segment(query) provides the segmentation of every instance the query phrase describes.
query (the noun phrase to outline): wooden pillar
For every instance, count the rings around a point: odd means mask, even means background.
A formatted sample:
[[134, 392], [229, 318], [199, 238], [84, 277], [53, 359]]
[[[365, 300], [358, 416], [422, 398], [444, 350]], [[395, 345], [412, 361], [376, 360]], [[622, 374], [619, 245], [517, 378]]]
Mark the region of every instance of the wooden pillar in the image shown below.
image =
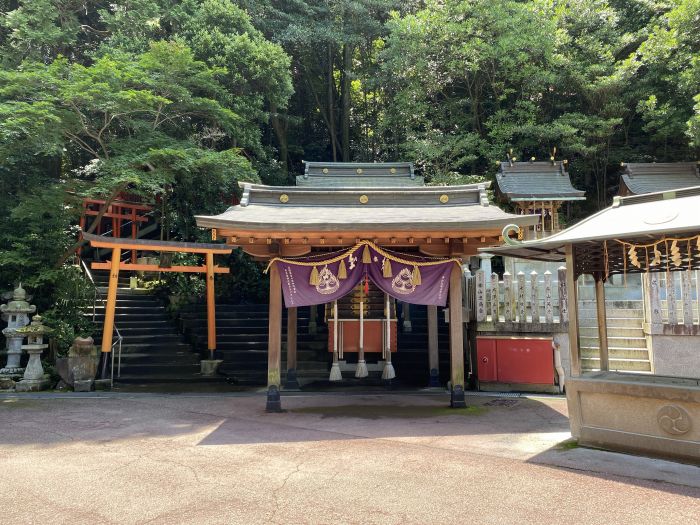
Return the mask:
[[576, 377], [581, 376], [581, 359], [579, 341], [578, 318], [578, 306], [576, 280], [575, 258], [572, 244], [566, 244], [566, 281], [567, 297], [570, 351], [571, 367], [571, 376]]
[[313, 335], [317, 333], [317, 312], [318, 310], [316, 305], [310, 305], [309, 308], [309, 313], [308, 334]]
[[439, 376], [439, 364], [438, 341], [438, 327], [437, 306], [429, 305], [427, 306], [428, 322], [428, 341], [429, 363], [429, 372], [430, 376], [429, 387], [440, 387]]
[[404, 332], [408, 333], [412, 332], [412, 326], [410, 308], [410, 303], [402, 303], [403, 330]]
[[609, 371], [609, 357], [608, 346], [607, 325], [604, 282], [601, 276], [595, 276], [595, 289], [597, 316], [599, 344], [600, 371]]
[[455, 408], [466, 407], [464, 388], [464, 356], [462, 316], [463, 307], [462, 292], [462, 274], [461, 267], [455, 263], [452, 269], [450, 280], [449, 300], [450, 316], [450, 340], [451, 384], [451, 398], [450, 407]]
[[107, 301], [105, 308], [105, 315], [101, 347], [101, 378], [106, 380], [109, 376], [108, 372], [110, 355], [112, 348], [112, 344], [117, 293], [121, 251], [120, 247], [112, 249], [112, 258], [109, 279]]
[[285, 389], [299, 389], [300, 387], [297, 378], [297, 307], [289, 307], [287, 311], [287, 368], [285, 385]]
[[268, 386], [266, 408], [266, 412], [281, 412], [281, 402], [279, 389], [281, 381], [281, 329], [282, 307], [282, 295], [281, 282], [278, 268], [276, 264], [273, 264], [270, 269], [269, 320], [268, 347]]
[[214, 253], [206, 253], [206, 284], [207, 306], [207, 324], [208, 348], [212, 361], [215, 357], [216, 346], [216, 324], [215, 301], [214, 259]]
[[[136, 209], [132, 207], [132, 211], [131, 220], [132, 220], [131, 227], [131, 235], [132, 239], [136, 239], [138, 233], [137, 218]], [[136, 264], [137, 257], [137, 253], [135, 249], [131, 249], [131, 260], [132, 264]]]

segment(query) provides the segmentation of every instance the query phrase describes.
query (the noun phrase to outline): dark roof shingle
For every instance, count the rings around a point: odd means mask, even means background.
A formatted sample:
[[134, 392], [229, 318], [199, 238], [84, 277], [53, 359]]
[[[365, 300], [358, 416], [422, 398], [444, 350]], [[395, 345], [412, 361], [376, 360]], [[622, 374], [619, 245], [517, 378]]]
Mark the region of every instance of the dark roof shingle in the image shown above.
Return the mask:
[[512, 201], [572, 200], [585, 200], [585, 192], [573, 187], [568, 173], [563, 162], [548, 162], [544, 161], [536, 162], [502, 162], [497, 176], [497, 182], [500, 192]]
[[675, 163], [624, 163], [621, 178], [621, 193], [636, 195], [662, 191], [667, 191], [700, 185], [700, 177], [697, 162], [679, 162]]

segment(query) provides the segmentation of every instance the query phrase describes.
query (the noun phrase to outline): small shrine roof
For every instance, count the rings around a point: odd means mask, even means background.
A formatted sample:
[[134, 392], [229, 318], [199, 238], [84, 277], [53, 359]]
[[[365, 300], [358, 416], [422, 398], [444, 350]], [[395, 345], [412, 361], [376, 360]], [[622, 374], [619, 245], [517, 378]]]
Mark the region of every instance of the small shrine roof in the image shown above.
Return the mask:
[[560, 161], [554, 162], [545, 161], [519, 162], [506, 162], [500, 163], [500, 168], [496, 176], [499, 191], [511, 201], [540, 201], [547, 200], [562, 201], [585, 200], [585, 192], [574, 188], [572, 184], [564, 163]]
[[486, 193], [489, 183], [457, 186], [400, 188], [393, 187], [373, 188], [339, 188], [332, 191], [317, 187], [268, 186], [245, 183], [241, 203], [216, 216], [196, 216], [196, 222], [201, 227], [253, 232], [274, 231], [284, 232], [327, 231], [400, 231], [407, 232], [433, 230], [444, 231], [494, 229], [513, 223], [528, 225], [538, 223], [539, 216], [525, 216], [506, 213], [496, 206], [489, 205]]
[[676, 163], [627, 163], [623, 164], [621, 176], [621, 195], [638, 195], [655, 192], [672, 190], [700, 185], [700, 175], [697, 162], [678, 162]]
[[304, 161], [305, 167], [304, 174], [296, 177], [297, 186], [336, 188], [379, 187], [409, 187], [424, 186], [424, 178], [415, 175], [413, 163], [407, 162], [381, 163], [311, 162]]
[[[499, 255], [546, 261], [565, 261], [565, 246], [570, 245], [585, 245], [585, 253], [581, 258], [590, 260], [590, 264], [599, 263], [598, 259], [608, 258], [612, 262], [614, 258], [623, 259], [624, 253], [613, 253], [613, 247], [623, 242], [650, 242], [672, 235], [700, 235], [700, 223], [697, 210], [700, 209], [700, 186], [667, 192], [660, 192], [638, 196], [616, 197], [611, 206], [560, 232], [543, 239], [492, 248], [485, 248], [479, 250]], [[609, 246], [607, 255], [601, 253], [599, 247], [606, 241], [612, 241]], [[658, 268], [663, 271], [668, 267], [663, 263]], [[622, 269], [622, 263], [618, 263], [617, 271]], [[698, 254], [696, 262], [700, 262]], [[686, 247], [684, 242], [682, 248]]]

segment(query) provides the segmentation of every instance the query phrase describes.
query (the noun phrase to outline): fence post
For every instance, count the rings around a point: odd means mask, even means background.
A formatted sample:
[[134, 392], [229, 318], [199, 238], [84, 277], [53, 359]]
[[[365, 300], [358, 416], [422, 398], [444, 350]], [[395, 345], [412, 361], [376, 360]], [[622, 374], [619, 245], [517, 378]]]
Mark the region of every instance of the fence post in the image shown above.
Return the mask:
[[539, 300], [538, 277], [538, 273], [533, 270], [530, 274], [530, 300], [531, 318], [533, 323], [540, 323], [539, 306]]
[[544, 298], [545, 320], [546, 323], [554, 323], [554, 315], [552, 285], [552, 275], [551, 271], [547, 270], [544, 274]]
[[491, 317], [493, 323], [499, 323], [499, 279], [498, 274], [494, 272], [491, 275], [491, 288], [490, 292], [491, 296]]
[[504, 293], [504, 318], [506, 322], [513, 322], [514, 304], [513, 281], [512, 274], [507, 271], [503, 273]]
[[666, 272], [666, 289], [668, 316], [668, 323], [672, 325], [677, 325], [678, 323], [675, 282], [675, 272]]
[[517, 283], [518, 287], [517, 292], [517, 311], [518, 317], [517, 321], [520, 323], [524, 323], [527, 321], [526, 314], [526, 299], [525, 301], [526, 294], [525, 290], [526, 286], [525, 281], [525, 275], [523, 271], [519, 271], [517, 275]]
[[681, 294], [683, 306], [683, 323], [687, 328], [691, 328], [693, 324], [692, 295], [692, 287], [690, 270], [681, 271]]
[[658, 333], [654, 329], [660, 330], [660, 328], [663, 322], [660, 300], [659, 277], [659, 273], [649, 273], [645, 274], [645, 281], [649, 304], [649, 321], [652, 328], [652, 333]]
[[558, 286], [559, 295], [560, 323], [568, 323], [569, 321], [568, 292], [566, 282], [567, 268], [561, 265], [558, 269], [559, 288]]
[[476, 273], [476, 318], [477, 322], [481, 322], [486, 321], [487, 316], [486, 309], [486, 303], [485, 274], [483, 270], [479, 269]]

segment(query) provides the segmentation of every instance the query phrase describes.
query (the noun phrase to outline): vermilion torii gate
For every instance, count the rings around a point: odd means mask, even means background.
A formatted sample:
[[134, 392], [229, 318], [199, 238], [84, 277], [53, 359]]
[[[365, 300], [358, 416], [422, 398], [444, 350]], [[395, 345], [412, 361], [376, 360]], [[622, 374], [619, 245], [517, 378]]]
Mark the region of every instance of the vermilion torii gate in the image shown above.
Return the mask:
[[[93, 262], [91, 268], [109, 271], [109, 282], [101, 348], [100, 374], [103, 379], [108, 377], [108, 367], [112, 344], [119, 272], [123, 270], [128, 271], [205, 273], [207, 288], [207, 307], [208, 349], [212, 359], [216, 348], [215, 274], [226, 274], [230, 272], [229, 268], [214, 266], [214, 255], [229, 255], [233, 247], [221, 244], [211, 244], [104, 237], [83, 233], [83, 238], [96, 248], [108, 248], [112, 250], [111, 260], [107, 262]], [[203, 254], [205, 258], [205, 264], [201, 266], [164, 266], [153, 264], [140, 264], [121, 261], [122, 250]]]

